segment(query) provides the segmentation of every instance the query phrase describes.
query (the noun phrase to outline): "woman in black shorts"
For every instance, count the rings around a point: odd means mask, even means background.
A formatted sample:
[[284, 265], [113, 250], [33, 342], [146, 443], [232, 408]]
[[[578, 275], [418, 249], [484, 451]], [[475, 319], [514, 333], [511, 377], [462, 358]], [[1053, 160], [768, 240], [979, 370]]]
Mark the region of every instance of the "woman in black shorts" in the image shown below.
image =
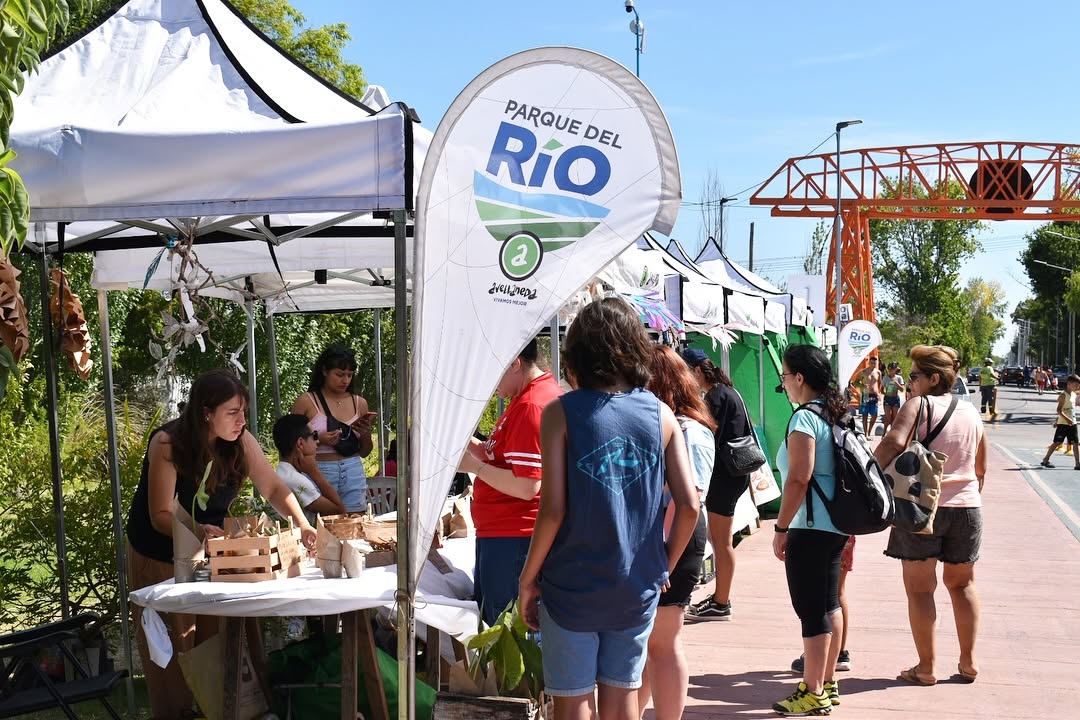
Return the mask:
[[[715, 462], [705, 502], [708, 516], [708, 535], [714, 551], [715, 567], [715, 584], [713, 593], [700, 603], [691, 606], [687, 613], [696, 619], [730, 620], [732, 616], [730, 596], [736, 562], [732, 530], [734, 510], [738, 500], [749, 487], [750, 475], [730, 476], [721, 462]], [[685, 361], [691, 367], [701, 392], [705, 393], [705, 402], [715, 422], [715, 448], [723, 448], [729, 440], [746, 435], [749, 423], [744, 402], [725, 372], [713, 364], [701, 349], [686, 349], [682, 354]]]
[[[651, 696], [656, 720], [678, 719], [682, 717], [688, 689], [689, 670], [680, 640], [685, 610], [699, 578], [707, 537], [706, 519], [702, 512], [689, 543], [669, 577], [667, 588], [661, 595], [653, 629], [648, 642], [648, 657], [638, 700], [638, 708], [644, 708]], [[669, 347], [656, 345], [651, 356], [648, 389], [673, 410], [683, 431], [695, 485], [700, 496], [708, 487], [712, 472], [715, 447], [714, 435], [715, 423], [700, 396], [698, 384], [686, 363]], [[665, 534], [674, 516], [674, 505], [669, 503], [665, 518]]]

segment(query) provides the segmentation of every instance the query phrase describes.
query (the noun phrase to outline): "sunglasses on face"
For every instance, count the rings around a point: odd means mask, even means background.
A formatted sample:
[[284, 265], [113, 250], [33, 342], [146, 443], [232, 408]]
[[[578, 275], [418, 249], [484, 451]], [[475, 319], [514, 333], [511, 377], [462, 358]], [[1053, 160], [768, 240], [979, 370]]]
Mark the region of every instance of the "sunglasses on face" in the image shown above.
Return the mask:
[[918, 371], [914, 371], [909, 373], [909, 380], [914, 381], [921, 377], [926, 377], [926, 373]]
[[309, 438], [317, 442], [319, 438], [319, 433], [317, 430], [313, 430], [310, 434]]

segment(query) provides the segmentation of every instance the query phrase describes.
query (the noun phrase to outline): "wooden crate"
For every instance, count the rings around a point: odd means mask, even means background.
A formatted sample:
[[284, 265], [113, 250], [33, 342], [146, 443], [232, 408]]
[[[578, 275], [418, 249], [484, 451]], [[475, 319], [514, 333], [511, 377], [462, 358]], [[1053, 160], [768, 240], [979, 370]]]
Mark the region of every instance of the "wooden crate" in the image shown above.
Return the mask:
[[298, 576], [300, 572], [299, 530], [295, 529], [268, 536], [237, 538], [212, 538], [207, 543], [211, 576], [209, 580], [223, 582], [257, 582]]
[[438, 692], [431, 720], [537, 720], [545, 716], [534, 702], [524, 698], [502, 697], [477, 697], [445, 692]]

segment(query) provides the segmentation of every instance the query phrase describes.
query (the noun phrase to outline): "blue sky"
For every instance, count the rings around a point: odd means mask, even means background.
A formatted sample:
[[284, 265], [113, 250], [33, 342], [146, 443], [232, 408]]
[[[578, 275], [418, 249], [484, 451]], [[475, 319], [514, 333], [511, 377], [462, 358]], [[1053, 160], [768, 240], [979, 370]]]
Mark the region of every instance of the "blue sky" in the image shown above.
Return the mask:
[[[1076, 122], [1080, 103], [1071, 87], [1077, 54], [1072, 30], [1080, 20], [1080, 5], [1065, 0], [1017, 3], [1004, 0], [948, 2], [917, 0], [890, 7], [848, 2], [728, 2], [636, 0], [647, 32], [640, 75], [666, 111], [679, 151], [685, 202], [698, 201], [709, 169], [715, 170], [726, 193], [744, 199], [725, 208], [729, 256], [745, 262], [750, 221], [755, 223], [755, 266], [776, 280], [798, 270], [814, 221], [770, 218], [768, 208], [747, 206], [745, 199], [789, 157], [805, 155], [828, 138], [820, 153], [835, 148], [831, 133], [837, 120], [860, 118], [865, 124], [843, 131], [844, 148], [990, 140], [1080, 143]], [[516, 51], [546, 45], [569, 45], [593, 50], [634, 68], [634, 38], [622, 0], [549, 0], [542, 2], [471, 0], [464, 2], [329, 0], [291, 0], [312, 24], [346, 22], [354, 36], [345, 57], [362, 66], [369, 82], [385, 86], [392, 97], [416, 107], [425, 126], [433, 130], [458, 92], [487, 66]], [[997, 222], [981, 235], [986, 249], [964, 267], [963, 278], [977, 276], [1001, 282], [1011, 309], [1028, 294], [1018, 256], [1032, 223]], [[690, 248], [699, 246], [701, 220], [698, 208], [684, 205], [673, 235]]]

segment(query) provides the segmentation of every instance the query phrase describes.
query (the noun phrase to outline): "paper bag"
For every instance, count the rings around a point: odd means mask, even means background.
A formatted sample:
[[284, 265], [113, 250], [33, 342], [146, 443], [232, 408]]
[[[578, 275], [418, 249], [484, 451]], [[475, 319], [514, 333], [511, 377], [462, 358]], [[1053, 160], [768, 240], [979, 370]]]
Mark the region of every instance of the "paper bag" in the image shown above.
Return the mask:
[[361, 575], [366, 566], [365, 555], [372, 550], [370, 544], [363, 540], [349, 540], [341, 542], [341, 563], [347, 577], [350, 578], [356, 578]]
[[[223, 720], [224, 685], [222, 681], [225, 662], [224, 641], [220, 633], [188, 652], [180, 654], [178, 660], [186, 681], [207, 720]], [[256, 720], [263, 717], [270, 709], [252, 665], [248, 649], [245, 644], [241, 649], [242, 653], [237, 703], [240, 720]]]
[[321, 516], [317, 519], [316, 558], [316, 564], [326, 578], [340, 578], [342, 574], [342, 542], [328, 529]]
[[447, 537], [454, 538], [459, 538], [475, 536], [475, 528], [471, 516], [471, 504], [469, 498], [464, 495], [454, 501], [453, 506], [453, 513], [450, 522], [450, 531]]
[[266, 514], [235, 517], [226, 517], [222, 526], [227, 538], [255, 537], [261, 534], [264, 530], [274, 526]]
[[494, 668], [489, 666], [486, 676], [481, 673], [475, 681], [466, 668], [463, 661], [459, 661], [450, 666], [449, 677], [449, 692], [472, 696], [499, 696], [498, 685]]
[[174, 581], [178, 583], [194, 581], [194, 571], [205, 561], [204, 535], [202, 527], [193, 523], [191, 516], [186, 509], [181, 506], [178, 499], [174, 497], [172, 526], [173, 536]]
[[768, 463], [766, 463], [751, 474], [750, 481], [750, 488], [754, 504], [758, 506], [762, 505], [778, 498], [782, 495], [773, 473]]

